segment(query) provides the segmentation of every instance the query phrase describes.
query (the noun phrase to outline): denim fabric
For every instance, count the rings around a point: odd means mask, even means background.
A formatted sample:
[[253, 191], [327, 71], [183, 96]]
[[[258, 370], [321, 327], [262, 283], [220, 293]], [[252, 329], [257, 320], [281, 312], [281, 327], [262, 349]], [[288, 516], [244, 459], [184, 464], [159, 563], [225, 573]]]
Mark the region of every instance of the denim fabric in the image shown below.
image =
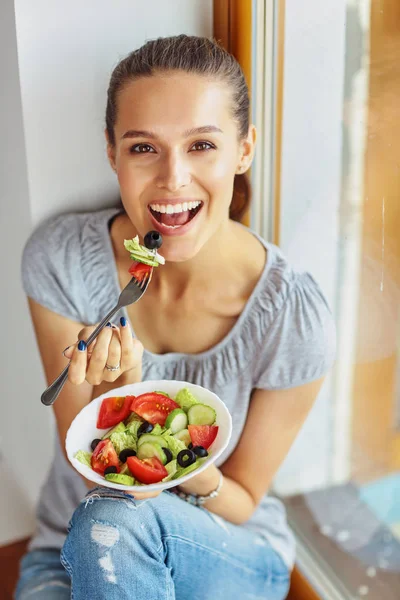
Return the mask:
[[[156, 498], [138, 501], [123, 492], [97, 487], [89, 493], [76, 510], [69, 524], [69, 532], [61, 553], [61, 561], [72, 580], [72, 599], [77, 600], [226, 600], [237, 597], [243, 600], [284, 600], [289, 587], [289, 571], [282, 559], [260, 535], [243, 527], [234, 525], [214, 515], [205, 509], [193, 506], [169, 492], [165, 492]], [[60, 564], [56, 570], [53, 563], [57, 555], [51, 558], [49, 551], [32, 551], [23, 561], [17, 600], [63, 600], [66, 590], [55, 586], [56, 580], [65, 585], [66, 580]], [[45, 596], [42, 588], [36, 592], [43, 579], [43, 569], [33, 563], [40, 558], [41, 562], [49, 561], [48, 569], [49, 577]]]
[[48, 549], [46, 550], [34, 550], [25, 555], [21, 561], [20, 570], [20, 576], [15, 595], [16, 600], [69, 600], [71, 596], [70, 578], [63, 567], [60, 561], [60, 551], [57, 549]]

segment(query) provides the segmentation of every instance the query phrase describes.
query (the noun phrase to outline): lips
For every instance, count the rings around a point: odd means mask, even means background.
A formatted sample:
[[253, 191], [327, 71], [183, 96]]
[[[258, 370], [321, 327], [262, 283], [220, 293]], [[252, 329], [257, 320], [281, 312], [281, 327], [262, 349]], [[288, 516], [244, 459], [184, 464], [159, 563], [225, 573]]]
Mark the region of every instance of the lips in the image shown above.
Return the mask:
[[160, 232], [165, 235], [179, 235], [185, 233], [192, 225], [195, 218], [199, 213], [204, 205], [201, 201], [188, 201], [190, 202], [160, 203], [151, 203], [148, 208], [152, 222]]
[[161, 224], [168, 227], [180, 227], [186, 224], [195, 217], [197, 213], [201, 210], [203, 203], [197, 200], [197, 201], [180, 202], [172, 203], [151, 203], [149, 206], [149, 210], [152, 216]]

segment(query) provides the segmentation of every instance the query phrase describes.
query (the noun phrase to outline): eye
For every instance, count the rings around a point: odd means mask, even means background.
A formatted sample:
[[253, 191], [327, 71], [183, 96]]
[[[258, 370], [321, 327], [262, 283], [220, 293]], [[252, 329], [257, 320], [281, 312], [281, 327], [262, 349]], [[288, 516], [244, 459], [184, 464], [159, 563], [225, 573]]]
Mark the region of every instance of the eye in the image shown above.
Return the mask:
[[155, 152], [154, 148], [151, 146], [147, 144], [141, 143], [142, 144], [137, 144], [133, 145], [130, 149], [130, 153], [143, 153], [143, 154], [147, 153], [151, 153]]
[[196, 142], [191, 148], [191, 152], [192, 150], [197, 151], [206, 151], [210, 150], [215, 149], [215, 147], [212, 143], [205, 141], [198, 141], [200, 142]]

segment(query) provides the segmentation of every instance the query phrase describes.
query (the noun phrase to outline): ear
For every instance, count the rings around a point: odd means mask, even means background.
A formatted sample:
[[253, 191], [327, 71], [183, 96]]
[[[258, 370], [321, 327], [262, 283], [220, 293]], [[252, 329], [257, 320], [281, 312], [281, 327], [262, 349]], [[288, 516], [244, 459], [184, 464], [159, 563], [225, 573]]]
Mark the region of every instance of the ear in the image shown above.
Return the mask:
[[110, 143], [110, 141], [107, 130], [105, 130], [105, 134], [107, 145], [107, 154], [110, 165], [113, 170], [116, 171], [115, 154], [115, 146]]
[[237, 167], [236, 174], [240, 174], [246, 172], [250, 167], [253, 160], [255, 150], [256, 142], [256, 130], [255, 125], [251, 124], [246, 138], [242, 139], [240, 143], [239, 162]]

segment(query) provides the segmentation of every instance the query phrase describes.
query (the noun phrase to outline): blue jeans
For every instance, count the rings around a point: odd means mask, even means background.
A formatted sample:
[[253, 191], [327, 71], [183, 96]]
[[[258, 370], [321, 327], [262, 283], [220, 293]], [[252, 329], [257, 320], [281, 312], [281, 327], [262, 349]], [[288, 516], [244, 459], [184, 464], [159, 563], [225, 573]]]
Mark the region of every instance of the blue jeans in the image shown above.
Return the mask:
[[[123, 492], [104, 488], [96, 488], [89, 493], [76, 510], [69, 524], [69, 532], [60, 556], [56, 551], [33, 551], [23, 559], [16, 600], [63, 600], [71, 597], [75, 600], [220, 600], [239, 598], [243, 600], [284, 600], [288, 592], [290, 575], [286, 565], [265, 540], [255, 533], [217, 517], [205, 509], [193, 506], [169, 492], [164, 492], [156, 498], [138, 501]], [[68, 586], [69, 582], [68, 573], [71, 579], [72, 595]]]

